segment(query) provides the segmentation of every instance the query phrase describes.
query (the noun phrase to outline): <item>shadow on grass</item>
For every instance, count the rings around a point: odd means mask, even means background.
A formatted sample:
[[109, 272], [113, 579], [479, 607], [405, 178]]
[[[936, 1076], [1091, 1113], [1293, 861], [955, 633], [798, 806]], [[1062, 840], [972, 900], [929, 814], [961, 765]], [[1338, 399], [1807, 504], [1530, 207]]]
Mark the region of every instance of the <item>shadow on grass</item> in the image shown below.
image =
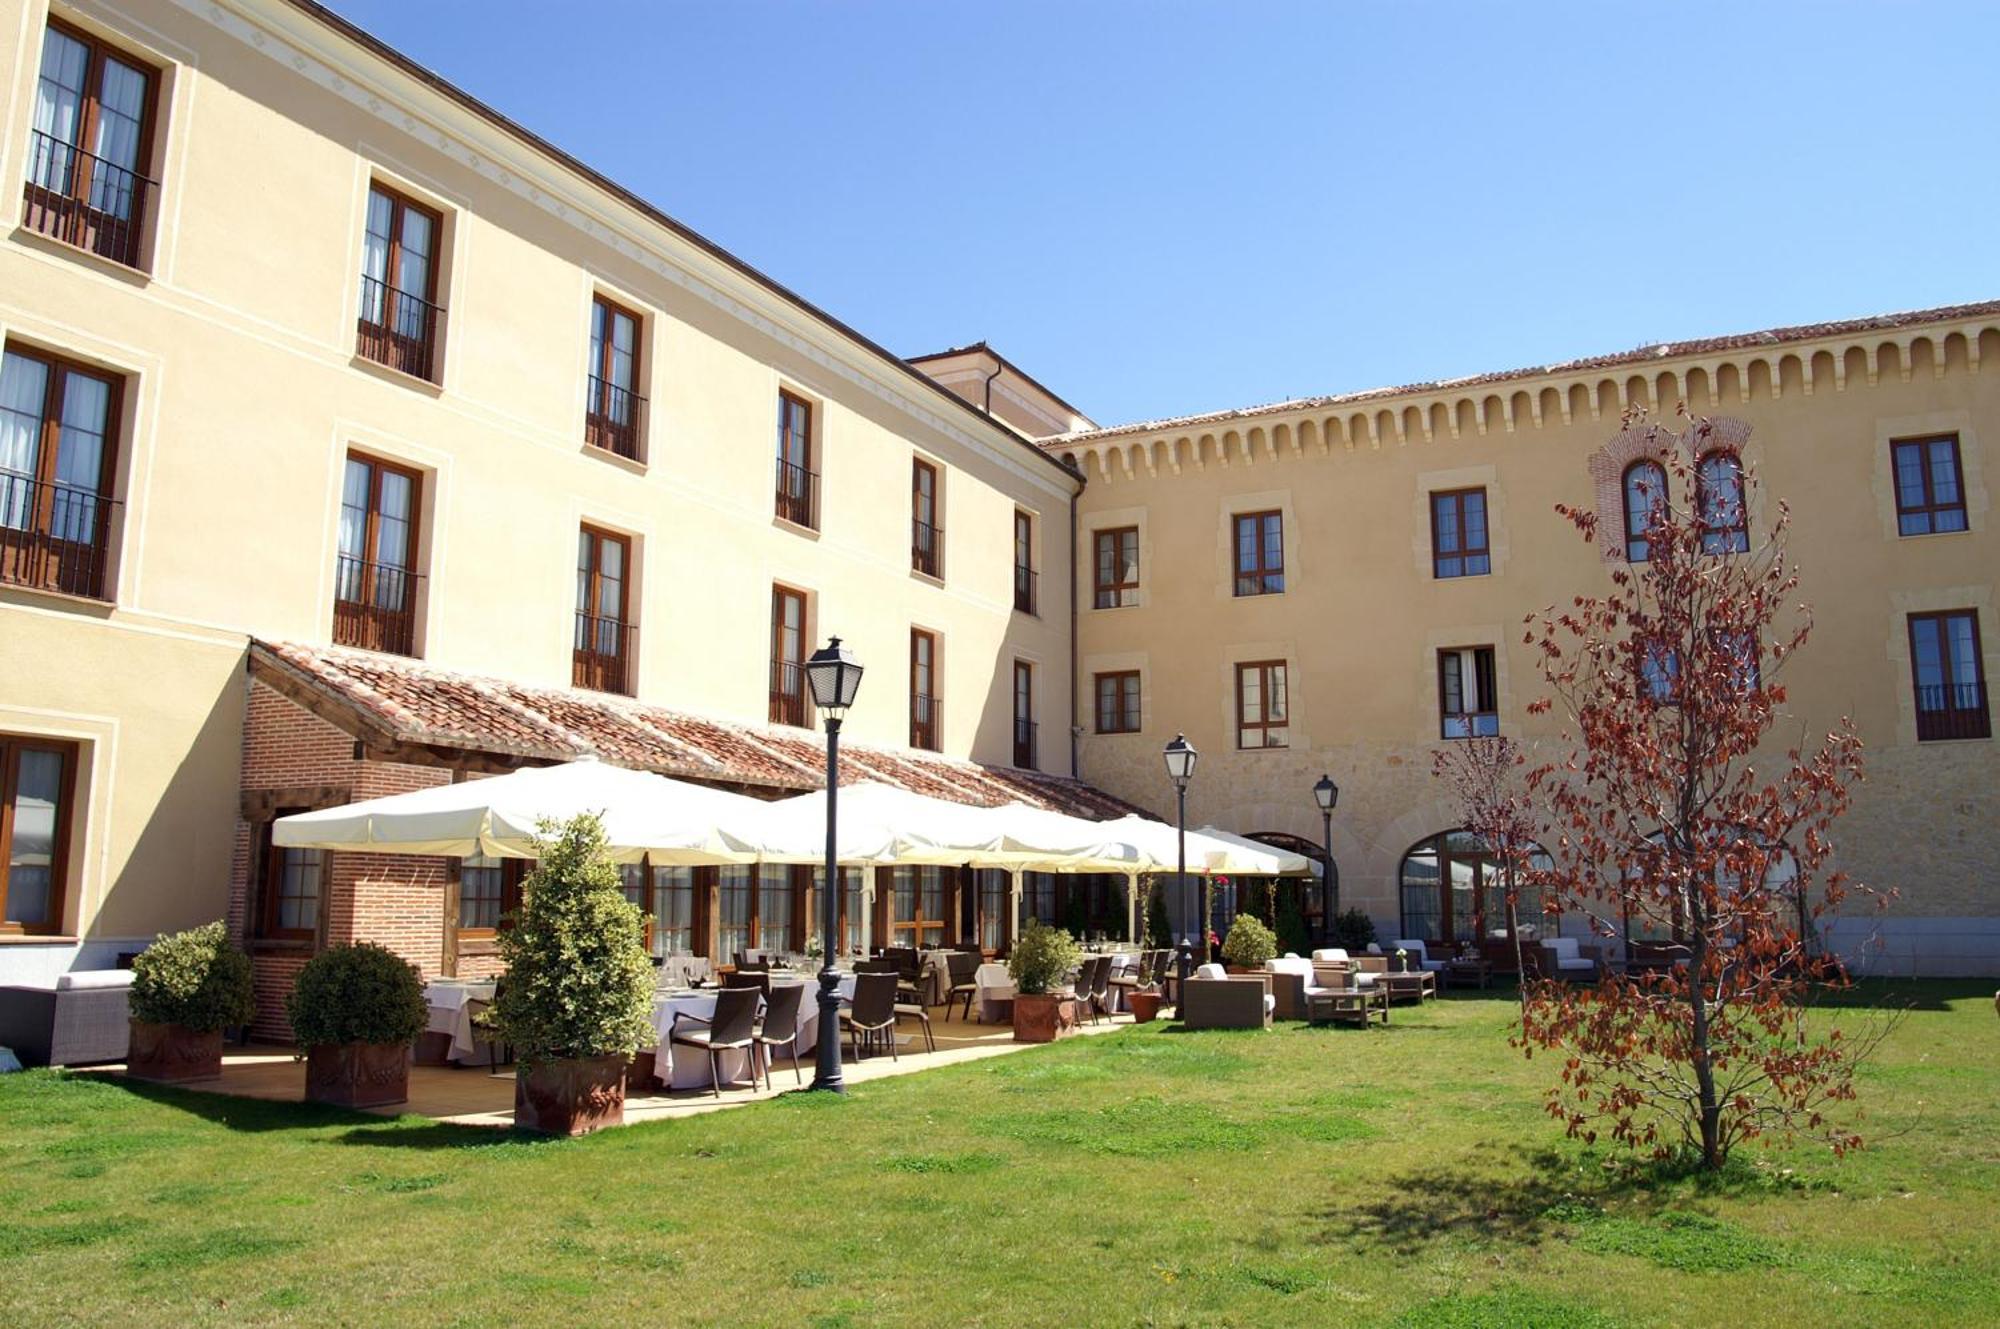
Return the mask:
[[1993, 1001], [1996, 985], [1993, 979], [1858, 979], [1847, 988], [1823, 987], [1813, 989], [1811, 1003], [1823, 1009], [1870, 1009], [1888, 1011], [1947, 1012], [1960, 1003], [1988, 1004]]
[[370, 1118], [376, 1125], [358, 1126], [333, 1138], [341, 1145], [425, 1151], [492, 1148], [499, 1146], [537, 1146], [564, 1143], [564, 1138], [505, 1128], [431, 1121], [415, 1124], [385, 1122], [380, 1118]]
[[134, 1096], [237, 1131], [254, 1132], [309, 1129], [363, 1121], [381, 1122], [383, 1118], [371, 1114], [307, 1102], [251, 1098], [193, 1087], [166, 1085], [120, 1075], [95, 1077], [96, 1081]]

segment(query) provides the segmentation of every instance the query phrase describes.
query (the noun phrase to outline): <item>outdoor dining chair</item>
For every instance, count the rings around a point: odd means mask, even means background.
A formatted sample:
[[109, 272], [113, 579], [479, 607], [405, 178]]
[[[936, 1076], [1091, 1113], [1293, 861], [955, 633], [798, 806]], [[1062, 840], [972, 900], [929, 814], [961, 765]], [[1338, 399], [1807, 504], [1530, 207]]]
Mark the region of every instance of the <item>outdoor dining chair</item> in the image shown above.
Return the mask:
[[786, 983], [772, 988], [765, 1004], [764, 1014], [753, 1037], [762, 1056], [766, 1089], [770, 1088], [772, 1049], [781, 1046], [786, 1047], [795, 1072], [795, 1080], [802, 1084], [802, 1072], [799, 1065], [799, 1013], [806, 986], [801, 983]]
[[727, 989], [744, 988], [755, 988], [761, 995], [768, 996], [771, 990], [769, 970], [751, 970], [747, 971], [739, 969], [724, 976], [723, 988]]
[[[718, 992], [714, 1016], [708, 1019], [685, 1012], [676, 1012], [669, 1030], [670, 1045], [702, 1048], [708, 1056], [714, 1097], [721, 1095], [720, 1052], [743, 1051], [750, 1056], [751, 1086], [755, 1087], [759, 1049], [755, 1038], [755, 1021], [763, 996], [755, 987], [734, 987]], [[683, 1030], [683, 1022], [702, 1027]]]
[[740, 972], [768, 972], [770, 964], [768, 956], [760, 955], [753, 960], [746, 951], [739, 950], [734, 952], [734, 968]]
[[893, 973], [857, 973], [854, 992], [849, 1009], [841, 1014], [842, 1027], [852, 1036], [856, 1058], [862, 1058], [867, 1043], [885, 1036], [893, 1059], [897, 1059], [894, 1029], [896, 1023], [898, 976]]
[[1107, 1018], [1111, 1017], [1110, 992], [1110, 973], [1114, 958], [1108, 954], [1096, 959], [1088, 998], [1094, 1023], [1099, 1012]]
[[458, 1064], [496, 1068], [514, 1061], [513, 1048], [492, 1027], [482, 1022], [481, 1018], [498, 1000], [508, 981], [506, 975], [501, 975], [495, 981], [493, 1001], [469, 1000], [465, 1003], [473, 1045], [485, 1052], [485, 1061], [474, 1060]]
[[970, 1021], [972, 1004], [978, 992], [976, 977], [980, 959], [976, 953], [964, 952], [951, 952], [947, 958], [949, 984], [947, 994], [945, 1019], [949, 1021], [953, 1004], [963, 1000], [965, 1012], [964, 1018]]

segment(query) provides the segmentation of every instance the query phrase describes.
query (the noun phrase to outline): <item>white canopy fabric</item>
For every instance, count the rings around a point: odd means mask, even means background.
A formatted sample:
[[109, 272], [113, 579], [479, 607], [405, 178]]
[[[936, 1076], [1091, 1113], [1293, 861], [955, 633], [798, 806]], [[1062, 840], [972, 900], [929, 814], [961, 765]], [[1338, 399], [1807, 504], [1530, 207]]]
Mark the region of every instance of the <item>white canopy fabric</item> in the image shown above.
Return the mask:
[[1313, 859], [1210, 826], [1202, 826], [1199, 834], [1230, 846], [1230, 854], [1224, 866], [1213, 867], [1212, 871], [1252, 876], [1313, 876], [1319, 874], [1319, 866]]
[[944, 805], [952, 810], [936, 820], [917, 823], [905, 831], [904, 839], [909, 852], [950, 854], [949, 861], [1011, 870], [1077, 873], [1134, 873], [1150, 870], [1150, 861], [1141, 847], [1111, 832], [1106, 824], [1017, 803], [994, 807], [964, 807]]
[[279, 818], [273, 825], [273, 843], [281, 847], [391, 853], [532, 858], [532, 841], [541, 818], [562, 821], [584, 812], [601, 813], [614, 860], [629, 863], [649, 854], [655, 864], [676, 866], [752, 862], [757, 853], [731, 842], [721, 829], [765, 805], [747, 797], [587, 759], [548, 767], [526, 768], [501, 776], [462, 782]]
[[[720, 828], [725, 839], [762, 862], [823, 864], [826, 846], [826, 800], [823, 790], [771, 802], [744, 800], [749, 806], [734, 810]], [[939, 802], [890, 786], [872, 782], [841, 787], [837, 808], [838, 861], [851, 866], [934, 860], [898, 857], [898, 834], [901, 828], [935, 812], [929, 805]]]
[[[1186, 833], [1186, 863], [1189, 874], [1306, 875], [1310, 869], [1308, 859], [1224, 833], [1192, 829]], [[1178, 833], [1175, 827], [1134, 815], [1101, 824], [1108, 834], [1137, 845], [1152, 858], [1151, 872], [1174, 872], [1178, 864]]]

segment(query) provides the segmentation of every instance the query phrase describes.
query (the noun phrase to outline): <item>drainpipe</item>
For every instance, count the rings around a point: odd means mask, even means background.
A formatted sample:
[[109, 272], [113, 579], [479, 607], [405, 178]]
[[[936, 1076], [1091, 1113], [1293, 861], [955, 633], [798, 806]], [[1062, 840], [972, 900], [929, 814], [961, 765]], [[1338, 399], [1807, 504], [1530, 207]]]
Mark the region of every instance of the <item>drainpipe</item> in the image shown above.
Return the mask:
[[989, 354], [994, 354], [995, 366], [993, 372], [985, 377], [983, 388], [983, 398], [982, 411], [990, 417], [992, 415], [991, 404], [992, 385], [995, 379], [1001, 375], [1005, 367], [999, 356], [989, 350]]
[[1078, 702], [1078, 678], [1079, 658], [1077, 636], [1079, 619], [1076, 569], [1075, 565], [1078, 554], [1078, 502], [1084, 481], [1080, 467], [1076, 473], [1078, 487], [1069, 498], [1069, 726], [1071, 774], [1073, 779], [1080, 779], [1080, 736]]

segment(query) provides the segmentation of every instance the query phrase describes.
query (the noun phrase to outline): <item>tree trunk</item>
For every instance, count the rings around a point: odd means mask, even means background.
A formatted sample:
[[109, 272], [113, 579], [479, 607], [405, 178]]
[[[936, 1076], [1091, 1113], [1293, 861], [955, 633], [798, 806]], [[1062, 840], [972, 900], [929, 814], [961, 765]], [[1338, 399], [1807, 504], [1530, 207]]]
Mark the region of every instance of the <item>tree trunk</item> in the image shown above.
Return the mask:
[[1709, 1024], [1703, 980], [1707, 943], [1705, 934], [1695, 933], [1691, 942], [1688, 993], [1691, 1010], [1691, 1059], [1697, 1082], [1700, 1129], [1704, 1167], [1712, 1171], [1719, 1170], [1722, 1165], [1720, 1110], [1709, 1052]]

